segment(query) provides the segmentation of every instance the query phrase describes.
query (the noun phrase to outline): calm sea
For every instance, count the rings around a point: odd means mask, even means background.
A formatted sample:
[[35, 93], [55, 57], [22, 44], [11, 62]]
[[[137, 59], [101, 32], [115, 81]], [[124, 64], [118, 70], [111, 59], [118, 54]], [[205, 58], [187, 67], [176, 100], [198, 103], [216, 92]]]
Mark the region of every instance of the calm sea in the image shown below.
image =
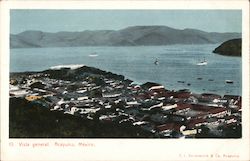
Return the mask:
[[[208, 93], [227, 94], [234, 94], [241, 95], [241, 83], [242, 79], [241, 70], [241, 57], [231, 57], [218, 55], [212, 53], [213, 49], [219, 45], [217, 44], [210, 45], [181, 45], [159, 46], [148, 46], [126, 47], [77, 47], [55, 48], [39, 48], [11, 49], [10, 60], [10, 72], [39, 71], [47, 69], [52, 66], [64, 64], [84, 64], [88, 66], [95, 67], [118, 74], [122, 74], [127, 78], [133, 80], [137, 83], [144, 83], [149, 81], [159, 83], [163, 85], [168, 89], [173, 90], [184, 89], [188, 88], [193, 92], [199, 93], [210, 92]], [[203, 60], [204, 58], [209, 63], [205, 66], [198, 66], [197, 63]], [[229, 84], [225, 83], [225, 80], [233, 80], [234, 84]], [[154, 63], [157, 58], [159, 64], [157, 65]]]

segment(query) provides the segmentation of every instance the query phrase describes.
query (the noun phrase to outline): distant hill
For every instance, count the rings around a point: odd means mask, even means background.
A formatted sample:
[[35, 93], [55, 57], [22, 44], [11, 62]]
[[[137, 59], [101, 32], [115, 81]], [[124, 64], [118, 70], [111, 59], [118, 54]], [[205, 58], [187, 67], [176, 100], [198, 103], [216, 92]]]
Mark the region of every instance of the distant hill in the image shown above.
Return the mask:
[[205, 32], [200, 30], [192, 29], [187, 29], [181, 30], [172, 28], [165, 26], [133, 26], [124, 29], [118, 30], [99, 30], [93, 31], [87, 30], [80, 32], [63, 32], [51, 33], [39, 31], [26, 31], [15, 35], [11, 34], [10, 37], [10, 48], [23, 48], [46, 47], [56, 47], [91, 46], [128, 46], [151, 45], [159, 45], [182, 44], [207, 44], [220, 43], [230, 39], [241, 38], [241, 33], [219, 33], [211, 32], [213, 33]]
[[241, 56], [242, 46], [242, 39], [233, 39], [222, 43], [219, 47], [216, 48], [213, 52], [221, 55], [234, 56]]

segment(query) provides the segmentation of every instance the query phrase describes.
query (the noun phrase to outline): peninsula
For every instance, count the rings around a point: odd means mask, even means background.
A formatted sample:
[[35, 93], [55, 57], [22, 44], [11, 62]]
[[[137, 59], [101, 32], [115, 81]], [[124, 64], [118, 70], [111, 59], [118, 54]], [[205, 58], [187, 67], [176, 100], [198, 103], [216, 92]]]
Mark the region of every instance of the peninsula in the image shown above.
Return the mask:
[[242, 54], [242, 39], [233, 39], [222, 43], [219, 47], [216, 48], [213, 52], [217, 54], [229, 56], [241, 56]]

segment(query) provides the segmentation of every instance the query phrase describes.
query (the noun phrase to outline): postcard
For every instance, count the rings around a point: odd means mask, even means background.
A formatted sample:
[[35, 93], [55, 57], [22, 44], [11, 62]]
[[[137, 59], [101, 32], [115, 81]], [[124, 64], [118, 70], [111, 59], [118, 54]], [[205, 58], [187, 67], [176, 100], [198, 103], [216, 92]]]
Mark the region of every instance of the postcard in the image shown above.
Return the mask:
[[1, 63], [1, 160], [8, 160], [134, 160], [217, 160], [221, 161], [230, 160], [250, 160], [249, 149], [249, 41], [249, 1], [193, 1], [61, 1], [7, 1], [1, 2]]

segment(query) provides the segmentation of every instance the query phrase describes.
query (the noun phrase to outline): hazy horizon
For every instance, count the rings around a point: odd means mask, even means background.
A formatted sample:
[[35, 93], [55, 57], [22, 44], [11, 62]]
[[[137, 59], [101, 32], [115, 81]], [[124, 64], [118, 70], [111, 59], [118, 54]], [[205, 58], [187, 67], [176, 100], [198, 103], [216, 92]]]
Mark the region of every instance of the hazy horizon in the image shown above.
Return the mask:
[[119, 30], [131, 26], [167, 26], [173, 28], [182, 30], [187, 28], [200, 30], [208, 32], [218, 32], [222, 33], [229, 32], [233, 32], [242, 33], [242, 21], [241, 10], [50, 10], [46, 9], [42, 10], [26, 9], [13, 9], [10, 13], [10, 34], [17, 34], [29, 30], [34, 30], [54, 33], [63, 31], [70, 32], [79, 32], [87, 30]]
[[[12, 34], [15, 35], [28, 31], [39, 31], [49, 33], [53, 33], [68, 32], [77, 32], [92, 31], [104, 31], [106, 30], [115, 31], [122, 30], [120, 29], [115, 30], [107, 29], [100, 29], [94, 30], [88, 29], [80, 31], [69, 31], [63, 30], [65, 31], [60, 31], [50, 32], [41, 30], [37, 30], [33, 29], [35, 30], [30, 29], [32, 30], [27, 30], [17, 33]], [[168, 27], [170, 26], [162, 25], [137, 25], [133, 26], [128, 26], [121, 29], [123, 29], [130, 27], [141, 26], [163, 26]], [[170, 27], [171, 28], [179, 30], [191, 29], [198, 30], [210, 33], [214, 33], [212, 32], [206, 31], [194, 28], [186, 28], [182, 29]], [[234, 31], [230, 32], [219, 32], [213, 31], [216, 33], [239, 33], [239, 34], [242, 32], [232, 32]]]

